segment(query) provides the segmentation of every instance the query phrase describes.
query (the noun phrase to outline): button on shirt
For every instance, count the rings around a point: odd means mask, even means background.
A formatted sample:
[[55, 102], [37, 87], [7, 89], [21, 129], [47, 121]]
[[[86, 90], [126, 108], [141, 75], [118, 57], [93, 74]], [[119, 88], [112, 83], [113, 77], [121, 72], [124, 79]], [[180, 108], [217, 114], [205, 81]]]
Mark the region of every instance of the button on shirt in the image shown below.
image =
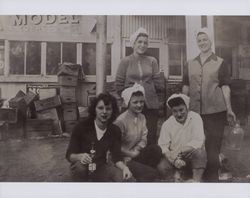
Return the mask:
[[186, 121], [184, 125], [177, 122], [174, 116], [172, 116], [167, 120], [163, 123], [160, 133], [160, 136], [158, 141], [158, 145], [161, 147], [163, 154], [165, 154], [169, 161], [173, 163], [177, 156], [182, 150], [182, 148], [186, 146], [190, 146], [194, 148], [194, 149], [201, 148], [204, 144], [205, 139], [202, 119], [201, 119], [200, 115], [192, 111], [189, 111], [188, 114]]

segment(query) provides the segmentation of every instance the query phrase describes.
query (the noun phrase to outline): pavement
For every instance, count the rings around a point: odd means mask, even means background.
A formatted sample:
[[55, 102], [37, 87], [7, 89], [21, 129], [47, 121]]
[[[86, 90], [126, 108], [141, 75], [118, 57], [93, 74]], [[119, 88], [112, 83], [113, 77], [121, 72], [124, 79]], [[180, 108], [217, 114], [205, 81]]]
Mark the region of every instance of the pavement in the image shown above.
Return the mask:
[[[71, 181], [68, 161], [65, 158], [65, 152], [70, 138], [61, 137], [59, 138], [29, 139], [10, 139], [6, 141], [0, 141], [0, 181], [3, 182], [69, 182]], [[241, 150], [237, 151], [228, 150], [223, 145], [222, 152], [229, 161], [230, 167], [230, 171], [233, 177], [232, 178], [221, 182], [250, 182], [250, 137], [246, 136], [242, 144]]]

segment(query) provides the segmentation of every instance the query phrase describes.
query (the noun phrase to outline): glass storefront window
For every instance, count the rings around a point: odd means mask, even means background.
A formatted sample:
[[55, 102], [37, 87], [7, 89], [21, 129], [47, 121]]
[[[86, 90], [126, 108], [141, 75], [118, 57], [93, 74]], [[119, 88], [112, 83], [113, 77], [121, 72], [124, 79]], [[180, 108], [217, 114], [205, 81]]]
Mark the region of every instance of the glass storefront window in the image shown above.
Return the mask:
[[49, 42], [47, 43], [47, 47], [46, 54], [47, 52], [46, 59], [46, 74], [49, 75], [56, 75], [58, 73], [59, 67], [60, 61], [61, 63], [60, 53], [61, 49], [60, 51], [61, 46], [60, 43]]
[[0, 40], [0, 75], [3, 75], [4, 73], [4, 41], [2, 40]]
[[[84, 72], [87, 75], [96, 75], [96, 44], [94, 43], [83, 43], [82, 52], [82, 64]], [[107, 44], [107, 49], [106, 66], [106, 73], [107, 75], [111, 75], [111, 44]]]
[[63, 61], [61, 62], [65, 62], [76, 63], [76, 43], [63, 43], [63, 51], [62, 49], [63, 53], [62, 59]]
[[170, 44], [169, 47], [169, 76], [182, 76], [182, 70], [184, 63], [185, 59], [186, 61], [185, 54], [185, 50], [183, 45], [174, 44]]
[[25, 46], [25, 42], [21, 41], [10, 41], [10, 74], [24, 74], [24, 62], [25, 64], [24, 56]]
[[26, 64], [26, 74], [29, 75], [37, 75], [41, 74], [41, 43], [39, 42], [27, 42], [27, 47]]

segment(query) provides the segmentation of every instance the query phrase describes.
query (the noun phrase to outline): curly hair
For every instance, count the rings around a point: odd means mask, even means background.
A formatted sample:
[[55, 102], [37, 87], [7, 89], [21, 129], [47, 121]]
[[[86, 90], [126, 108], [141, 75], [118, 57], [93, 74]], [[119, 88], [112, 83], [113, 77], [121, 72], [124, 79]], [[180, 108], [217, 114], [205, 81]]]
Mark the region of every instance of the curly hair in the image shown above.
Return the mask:
[[114, 119], [115, 120], [119, 113], [119, 111], [116, 99], [115, 98], [115, 97], [108, 93], [102, 93], [100, 94], [92, 100], [90, 105], [88, 109], [89, 115], [89, 119], [94, 120], [96, 116], [96, 109], [95, 111], [97, 104], [101, 101], [103, 101], [105, 105], [107, 105], [111, 104], [112, 108], [112, 113], [111, 117], [108, 122], [108, 124], [113, 123]]

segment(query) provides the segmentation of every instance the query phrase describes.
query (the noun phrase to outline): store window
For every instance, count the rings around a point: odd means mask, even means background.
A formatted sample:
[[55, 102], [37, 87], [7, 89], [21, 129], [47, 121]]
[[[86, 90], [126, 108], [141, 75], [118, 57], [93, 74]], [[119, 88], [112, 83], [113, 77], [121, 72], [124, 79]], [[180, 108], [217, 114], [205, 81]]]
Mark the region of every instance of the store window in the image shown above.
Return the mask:
[[[83, 43], [82, 46], [82, 62], [83, 70], [86, 75], [96, 75], [96, 43]], [[111, 75], [111, 44], [107, 44], [107, 48], [106, 65], [106, 75]]]
[[62, 44], [58, 43], [49, 42], [48, 44], [47, 42], [46, 59], [46, 74], [49, 75], [56, 75], [58, 71], [59, 67], [59, 63], [61, 62], [61, 54], [60, 56], [61, 50], [61, 45]]
[[53, 42], [49, 42], [47, 43], [46, 58], [46, 74], [49, 75], [55, 75], [58, 73], [59, 69], [60, 63], [65, 62], [76, 63], [76, 53], [77, 55], [76, 43], [65, 43]]
[[3, 75], [4, 73], [4, 41], [2, 40], [0, 40], [0, 75]]
[[24, 74], [31, 75], [39, 75], [41, 72], [41, 43], [39, 42], [34, 42], [14, 41], [10, 41], [10, 74], [15, 74], [20, 75]]

